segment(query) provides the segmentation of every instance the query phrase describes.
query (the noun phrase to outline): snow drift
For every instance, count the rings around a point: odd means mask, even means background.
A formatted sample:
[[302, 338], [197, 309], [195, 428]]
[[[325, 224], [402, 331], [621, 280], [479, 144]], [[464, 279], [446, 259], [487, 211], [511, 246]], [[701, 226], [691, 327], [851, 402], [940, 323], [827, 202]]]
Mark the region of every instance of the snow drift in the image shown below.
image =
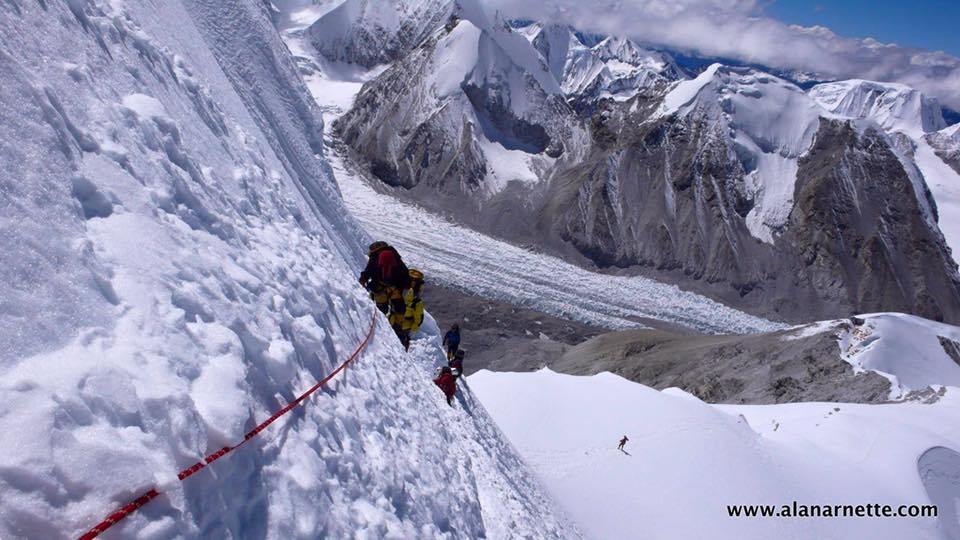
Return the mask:
[[83, 0], [36, 2], [13, 0], [0, 5], [0, 179], [0, 303], [0, 454], [0, 537], [63, 538], [79, 535], [121, 504], [155, 484], [167, 493], [118, 526], [117, 536], [142, 538], [205, 537], [259, 538], [390, 537], [575, 536], [466, 388], [457, 407], [449, 408], [428, 378], [437, 359], [436, 326], [427, 326], [410, 354], [405, 354], [382, 319], [369, 350], [343, 376], [256, 441], [180, 485], [172, 474], [213, 450], [233, 442], [343, 360], [363, 337], [374, 310], [354, 279], [365, 239], [345, 210], [322, 151], [322, 120], [261, 2], [198, 0], [152, 4]]

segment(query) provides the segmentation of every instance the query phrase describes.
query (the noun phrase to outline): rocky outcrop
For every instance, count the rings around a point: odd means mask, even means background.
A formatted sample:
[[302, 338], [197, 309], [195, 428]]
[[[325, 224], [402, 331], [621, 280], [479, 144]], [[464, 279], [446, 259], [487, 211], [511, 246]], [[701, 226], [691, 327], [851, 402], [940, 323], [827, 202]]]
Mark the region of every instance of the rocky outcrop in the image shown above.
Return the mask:
[[956, 321], [960, 313], [960, 287], [956, 275], [956, 268], [931, 215], [927, 216], [923, 206], [927, 194], [917, 194], [907, 173], [882, 134], [874, 130], [858, 133], [847, 122], [825, 122], [810, 153], [802, 160], [790, 224], [781, 242], [785, 250], [797, 256], [819, 298], [862, 312], [889, 310], [916, 314], [935, 320]]
[[835, 329], [825, 329], [820, 333], [796, 336], [796, 331], [792, 330], [746, 336], [683, 336], [656, 330], [634, 330], [605, 334], [574, 347], [549, 364], [550, 368], [565, 373], [586, 375], [609, 371], [657, 389], [673, 387], [680, 388], [709, 403], [741, 403], [762, 404], [819, 401], [873, 403], [887, 401], [891, 383], [873, 372], [856, 374], [852, 366], [841, 359]]
[[789, 220], [771, 244], [753, 237], [746, 222], [753, 203], [743, 190], [746, 173], [733, 148], [723, 143], [723, 134], [709, 129], [697, 117], [673, 118], [637, 129], [616, 128], [618, 146], [596, 150], [582, 163], [556, 174], [540, 217], [543, 230], [576, 247], [582, 254], [601, 265], [625, 267], [638, 266], [666, 278], [680, 279], [690, 287], [718, 296], [728, 303], [786, 319], [825, 318], [853, 313], [889, 310], [913, 313], [937, 320], [957, 321], [960, 316], [960, 292], [954, 264], [933, 221], [926, 218], [919, 194], [883, 134], [871, 131], [859, 134], [849, 123], [823, 121], [811, 150], [800, 161]]

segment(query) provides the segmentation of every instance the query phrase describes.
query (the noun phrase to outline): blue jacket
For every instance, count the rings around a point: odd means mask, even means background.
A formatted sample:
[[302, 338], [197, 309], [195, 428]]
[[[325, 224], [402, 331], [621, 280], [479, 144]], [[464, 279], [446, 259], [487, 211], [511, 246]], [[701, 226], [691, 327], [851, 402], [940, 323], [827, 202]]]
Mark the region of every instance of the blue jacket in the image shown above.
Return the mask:
[[459, 331], [450, 330], [444, 335], [443, 343], [449, 345], [454, 346], [459, 345], [460, 341], [460, 336]]

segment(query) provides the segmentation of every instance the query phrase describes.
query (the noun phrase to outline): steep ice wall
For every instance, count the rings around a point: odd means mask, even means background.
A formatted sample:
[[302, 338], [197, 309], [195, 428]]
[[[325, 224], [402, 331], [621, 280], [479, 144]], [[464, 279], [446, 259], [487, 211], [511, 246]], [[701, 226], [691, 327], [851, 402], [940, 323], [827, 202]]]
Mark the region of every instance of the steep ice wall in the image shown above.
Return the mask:
[[146, 3], [92, 0], [46, 1], [11, 0], [0, 5], [0, 248], [0, 425], [0, 538], [74, 538], [144, 489], [157, 485], [166, 493], [117, 527], [116, 537], [306, 538], [360, 536], [387, 537], [575, 536], [466, 388], [450, 409], [428, 378], [437, 357], [437, 328], [430, 324], [407, 355], [379, 316], [373, 343], [363, 357], [332, 385], [252, 443], [180, 485], [173, 473], [228, 444], [332, 369], [363, 338], [374, 311], [354, 279], [365, 239], [343, 206], [322, 152], [322, 123], [270, 21], [267, 5], [255, 0]]

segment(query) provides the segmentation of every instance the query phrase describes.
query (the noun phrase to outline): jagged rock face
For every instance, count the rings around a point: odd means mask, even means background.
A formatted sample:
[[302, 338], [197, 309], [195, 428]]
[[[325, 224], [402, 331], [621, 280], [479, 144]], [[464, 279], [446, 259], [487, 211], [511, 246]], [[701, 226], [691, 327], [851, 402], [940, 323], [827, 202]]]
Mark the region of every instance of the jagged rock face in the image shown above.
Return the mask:
[[767, 308], [765, 312], [789, 319], [846, 315], [853, 312], [892, 310], [914, 313], [937, 320], [956, 320], [960, 315], [960, 293], [952, 260], [937, 232], [925, 219], [909, 178], [883, 135], [873, 132], [858, 134], [846, 123], [824, 121], [808, 154], [800, 160], [792, 212], [784, 228], [771, 244], [753, 237], [745, 222], [753, 204], [743, 189], [744, 170], [733, 148], [723, 143], [723, 125], [706, 125], [704, 116], [671, 117], [651, 126], [617, 131], [619, 146], [595, 151], [585, 162], [555, 174], [549, 198], [540, 215], [540, 225], [547, 233], [575, 246], [584, 255], [602, 265], [647, 267], [664, 276], [679, 276], [693, 287], [709, 292], [734, 305]]
[[[649, 126], [634, 132], [627, 127], [614, 137], [625, 143], [608, 150], [599, 148], [586, 161], [556, 175], [549, 201], [542, 216], [546, 226], [602, 265], [628, 266], [638, 264], [663, 269], [687, 268], [695, 279], [725, 272], [710, 268], [719, 259], [707, 255], [709, 247], [726, 243], [729, 221], [725, 218], [740, 202], [734, 184], [725, 179], [743, 176], [743, 170], [711, 130], [703, 129], [702, 118], [688, 117]], [[749, 235], [743, 229], [734, 236]], [[697, 262], [688, 266], [685, 261]]]
[[800, 172], [790, 224], [781, 241], [799, 255], [809, 274], [812, 286], [822, 298], [836, 299], [843, 305], [861, 312], [888, 310], [914, 313], [930, 319], [956, 321], [960, 313], [960, 287], [956, 275], [956, 267], [937, 230], [930, 225], [909, 177], [883, 135], [872, 129], [858, 134], [847, 122], [825, 122], [812, 151], [800, 162]]
[[348, 0], [315, 22], [307, 31], [309, 40], [319, 53], [330, 60], [355, 64], [369, 68], [398, 60], [432, 33], [435, 28], [444, 24], [456, 8], [454, 1], [420, 0]]

